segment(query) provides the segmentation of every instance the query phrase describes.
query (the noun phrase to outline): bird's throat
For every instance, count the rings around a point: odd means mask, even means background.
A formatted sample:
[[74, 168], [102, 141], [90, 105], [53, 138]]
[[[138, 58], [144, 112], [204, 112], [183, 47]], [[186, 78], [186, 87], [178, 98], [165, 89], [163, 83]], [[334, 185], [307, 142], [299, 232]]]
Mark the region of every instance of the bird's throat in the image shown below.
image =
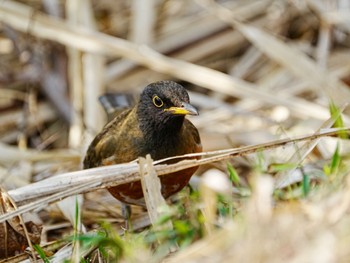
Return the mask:
[[163, 122], [159, 122], [150, 120], [140, 122], [140, 128], [143, 134], [144, 138], [147, 143], [148, 152], [151, 153], [152, 158], [157, 159], [168, 157], [167, 150], [176, 148], [179, 144], [180, 137], [182, 131], [181, 131], [184, 121], [184, 116], [177, 116]]

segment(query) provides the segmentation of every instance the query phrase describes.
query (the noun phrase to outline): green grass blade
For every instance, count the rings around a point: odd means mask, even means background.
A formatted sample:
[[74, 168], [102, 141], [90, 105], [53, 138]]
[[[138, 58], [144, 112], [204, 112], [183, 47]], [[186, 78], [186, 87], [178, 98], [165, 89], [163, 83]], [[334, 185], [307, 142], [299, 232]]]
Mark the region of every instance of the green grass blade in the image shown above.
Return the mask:
[[306, 174], [303, 172], [302, 188], [303, 196], [305, 197], [309, 194], [310, 190], [310, 177]]
[[33, 246], [36, 251], [41, 259], [45, 262], [43, 263], [50, 263], [50, 261], [47, 257], [44, 251], [40, 246], [41, 245], [34, 244]]
[[229, 177], [231, 182], [232, 182], [237, 186], [241, 185], [240, 184], [240, 179], [237, 172], [233, 166], [228, 161], [227, 165], [227, 169], [229, 173]]
[[330, 173], [333, 174], [337, 172], [340, 165], [341, 159], [341, 157], [339, 153], [339, 143], [337, 143], [337, 146], [335, 151], [332, 157], [332, 159], [330, 169]]
[[[338, 108], [332, 100], [329, 105], [330, 115], [331, 113], [332, 118], [336, 119], [335, 120], [333, 127], [338, 128], [343, 128], [345, 127], [343, 119], [341, 115], [341, 109], [340, 111], [339, 106]], [[343, 139], [347, 139], [348, 137], [347, 132], [343, 131], [339, 131], [338, 133], [339, 137]]]
[[297, 168], [298, 165], [293, 163], [273, 163], [275, 164], [271, 164], [269, 168], [269, 171], [273, 173], [286, 171], [291, 170]]

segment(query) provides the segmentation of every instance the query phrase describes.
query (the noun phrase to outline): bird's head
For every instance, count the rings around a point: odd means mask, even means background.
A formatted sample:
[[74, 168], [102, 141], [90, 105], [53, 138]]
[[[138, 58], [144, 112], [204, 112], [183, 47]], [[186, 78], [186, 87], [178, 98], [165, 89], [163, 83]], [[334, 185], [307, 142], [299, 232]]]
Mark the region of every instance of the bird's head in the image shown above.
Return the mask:
[[146, 87], [141, 94], [138, 109], [138, 115], [142, 122], [148, 122], [143, 125], [152, 125], [161, 130], [164, 129], [176, 129], [180, 128], [186, 115], [198, 115], [198, 111], [190, 104], [189, 96], [184, 87], [172, 81], [159, 81], [151, 84]]

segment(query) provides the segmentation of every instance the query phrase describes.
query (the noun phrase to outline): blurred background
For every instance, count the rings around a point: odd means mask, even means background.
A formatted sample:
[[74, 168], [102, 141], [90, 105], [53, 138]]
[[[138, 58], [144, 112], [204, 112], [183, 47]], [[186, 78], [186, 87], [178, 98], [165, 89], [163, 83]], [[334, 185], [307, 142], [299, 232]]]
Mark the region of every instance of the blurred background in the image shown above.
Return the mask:
[[[71, 148], [83, 153], [87, 144], [106, 122], [106, 117], [98, 101], [98, 97], [105, 93], [129, 91], [137, 95], [149, 83], [164, 79], [170, 79], [180, 82], [190, 91], [192, 103], [200, 109], [200, 116], [192, 119], [201, 132], [205, 150], [219, 149], [263, 142], [280, 136], [285, 133], [291, 136], [300, 129], [299, 133], [313, 131], [328, 115], [328, 104], [331, 98], [338, 105], [348, 100], [349, 63], [349, 1], [343, 1], [212, 1], [120, 1], [116, 0], [88, 1], [44, 1], [7, 1], [1, 5], [0, 72], [0, 139], [2, 143], [41, 150], [56, 148]], [[244, 22], [248, 28], [240, 27], [239, 22]], [[157, 52], [167, 56], [161, 58]], [[201, 67], [191, 67], [192, 63]]]
[[[97, 99], [101, 94], [129, 92], [137, 96], [148, 83], [166, 79], [177, 81], [189, 91], [192, 104], [198, 108], [200, 116], [190, 118], [200, 131], [205, 151], [216, 150], [268, 142], [277, 139], [309, 134], [317, 131], [330, 116], [329, 103], [341, 108], [350, 100], [350, 2], [346, 0], [224, 0], [217, 1], [203, 0], [78, 0], [72, 1], [50, 0], [8, 1], [0, 1], [0, 180], [7, 190], [41, 180], [57, 173], [80, 169], [80, 159], [85, 153], [87, 145], [106, 123], [107, 117]], [[333, 154], [336, 143], [333, 137], [320, 142], [310, 158], [328, 159]], [[283, 162], [291, 156], [287, 149], [280, 149], [268, 154], [268, 162]], [[249, 157], [233, 159], [233, 165], [241, 171], [250, 166]], [[349, 124], [349, 109], [345, 108], [344, 123]], [[109, 209], [101, 208], [102, 217], [109, 213], [115, 213]], [[60, 154], [49, 157], [44, 155], [60, 149]], [[23, 150], [28, 150], [24, 156]]]

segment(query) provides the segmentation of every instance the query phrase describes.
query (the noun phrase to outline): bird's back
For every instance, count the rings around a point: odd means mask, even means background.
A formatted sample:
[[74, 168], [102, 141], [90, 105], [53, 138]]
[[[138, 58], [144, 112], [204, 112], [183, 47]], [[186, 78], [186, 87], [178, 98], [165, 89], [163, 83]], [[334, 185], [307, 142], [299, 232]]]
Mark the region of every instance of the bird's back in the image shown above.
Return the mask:
[[[123, 127], [130, 114], [135, 114], [131, 112], [136, 100], [134, 95], [127, 93], [107, 93], [100, 96], [99, 100], [107, 115], [108, 122], [101, 131], [94, 139], [91, 143], [87, 151], [83, 164], [85, 169], [107, 165], [129, 162], [137, 158], [139, 153], [134, 153], [129, 150], [124, 152], [124, 154], [120, 154], [125, 147], [124, 143], [119, 139], [126, 136], [123, 135]], [[130, 134], [133, 132], [130, 129]]]
[[[125, 109], [105, 126], [101, 132], [99, 133], [91, 143], [87, 151], [84, 161], [84, 169], [114, 164], [124, 163], [132, 161], [139, 157], [141, 153], [139, 150], [141, 134], [139, 130], [134, 128], [138, 126], [133, 123], [136, 121], [132, 116], [134, 114], [133, 109]], [[132, 144], [136, 144], [135, 147], [131, 147]]]

